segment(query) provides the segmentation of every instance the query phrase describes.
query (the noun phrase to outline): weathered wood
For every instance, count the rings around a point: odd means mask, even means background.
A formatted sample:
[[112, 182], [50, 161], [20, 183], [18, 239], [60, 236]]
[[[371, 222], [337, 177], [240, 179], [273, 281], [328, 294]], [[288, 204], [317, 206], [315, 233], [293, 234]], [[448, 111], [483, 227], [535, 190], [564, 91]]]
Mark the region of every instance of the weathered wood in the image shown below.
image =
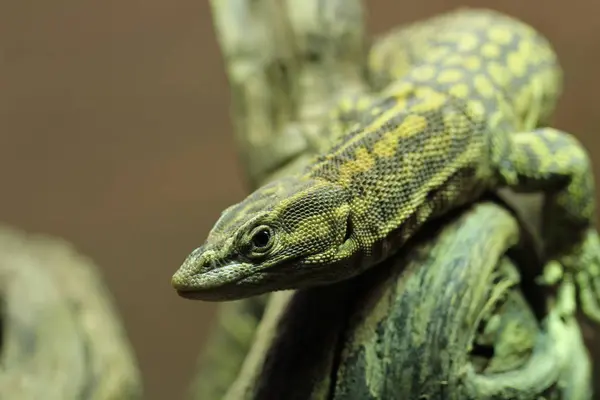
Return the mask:
[[361, 3], [355, 0], [347, 1], [211, 0], [217, 35], [225, 62], [231, 93], [236, 144], [251, 188], [273, 178], [269, 175], [298, 168], [310, 158], [315, 141], [320, 141], [319, 136], [330, 107], [340, 96], [365, 92], [366, 85], [363, 79], [366, 45], [364, 41]]
[[60, 239], [39, 235], [30, 235], [2, 225], [0, 229], [0, 296], [2, 303], [2, 314], [0, 399], [46, 399], [53, 400], [88, 399], [92, 400], [135, 399], [141, 398], [141, 384], [136, 362], [110, 295], [94, 263], [79, 253], [68, 243]]

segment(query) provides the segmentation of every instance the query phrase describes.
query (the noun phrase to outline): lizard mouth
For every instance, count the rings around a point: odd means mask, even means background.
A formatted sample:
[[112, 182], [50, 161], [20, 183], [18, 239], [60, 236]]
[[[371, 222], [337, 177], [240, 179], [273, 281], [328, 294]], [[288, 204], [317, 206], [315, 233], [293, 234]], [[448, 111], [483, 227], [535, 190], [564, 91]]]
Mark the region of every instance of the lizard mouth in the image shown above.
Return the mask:
[[273, 263], [276, 265], [257, 265], [247, 262], [231, 261], [227, 264], [216, 267], [207, 267], [192, 257], [186, 260], [177, 272], [173, 275], [171, 283], [179, 296], [186, 299], [206, 301], [224, 301], [237, 300], [278, 290], [285, 290], [299, 288], [307, 281], [306, 276], [314, 276], [314, 270], [298, 268], [296, 264], [296, 259], [289, 259], [285, 262]]
[[224, 300], [230, 297], [235, 298], [235, 291], [233, 288], [237, 283], [246, 279], [256, 273], [250, 264], [244, 263], [232, 263], [211, 270], [198, 272], [191, 274], [186, 274], [184, 266], [178, 271], [173, 276], [171, 283], [176, 290], [179, 296], [188, 299], [212, 301], [210, 300]]

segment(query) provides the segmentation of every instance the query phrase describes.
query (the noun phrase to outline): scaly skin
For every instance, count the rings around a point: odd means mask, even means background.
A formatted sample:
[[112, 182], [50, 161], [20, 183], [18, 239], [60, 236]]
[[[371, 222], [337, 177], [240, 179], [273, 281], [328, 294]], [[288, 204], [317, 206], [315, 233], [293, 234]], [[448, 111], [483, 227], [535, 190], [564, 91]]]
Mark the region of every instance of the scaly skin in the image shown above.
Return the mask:
[[396, 253], [422, 225], [456, 207], [477, 200], [483, 192], [507, 186], [522, 192], [542, 191], [547, 194], [544, 221], [549, 266], [559, 266], [568, 284], [577, 283], [583, 311], [596, 320], [600, 320], [600, 242], [593, 226], [595, 190], [590, 161], [583, 147], [569, 134], [544, 126], [553, 110], [561, 87], [561, 70], [550, 44], [529, 26], [495, 12], [484, 10], [461, 10], [412, 26], [395, 60], [371, 60], [372, 71], [378, 72], [378, 63], [395, 62], [395, 68], [381, 65], [380, 71], [390, 71], [394, 81], [375, 96], [354, 103], [340, 114], [357, 111], [362, 117], [356, 125], [332, 125], [331, 144], [304, 172], [278, 179], [255, 191], [243, 201], [225, 210], [203, 245], [192, 252], [172, 278], [172, 284], [182, 297], [206, 300], [238, 299], [276, 290], [301, 288], [340, 281], [356, 275]]

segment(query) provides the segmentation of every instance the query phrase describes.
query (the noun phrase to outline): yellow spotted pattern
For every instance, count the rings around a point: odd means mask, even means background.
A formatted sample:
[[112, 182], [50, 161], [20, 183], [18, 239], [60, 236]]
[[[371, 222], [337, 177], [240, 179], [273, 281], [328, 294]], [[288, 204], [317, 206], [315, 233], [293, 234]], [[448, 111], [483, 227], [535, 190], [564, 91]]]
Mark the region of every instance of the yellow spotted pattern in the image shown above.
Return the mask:
[[[458, 206], [477, 200], [484, 191], [506, 186], [521, 190], [541, 190], [551, 194], [545, 209], [544, 233], [550, 259], [560, 263], [578, 286], [583, 311], [600, 322], [600, 240], [593, 226], [595, 189], [588, 154], [571, 135], [546, 126], [561, 90], [562, 74], [556, 55], [548, 41], [527, 24], [491, 10], [463, 9], [403, 27], [378, 40], [370, 50], [368, 62], [369, 82], [374, 92], [342, 100], [333, 110], [323, 136], [323, 151], [304, 171], [273, 181], [224, 211], [202, 247], [193, 252], [173, 278], [174, 287], [214, 297], [234, 298], [337, 281], [353, 276], [395, 253], [425, 223]], [[265, 225], [273, 230], [272, 248], [251, 255], [253, 229]]]

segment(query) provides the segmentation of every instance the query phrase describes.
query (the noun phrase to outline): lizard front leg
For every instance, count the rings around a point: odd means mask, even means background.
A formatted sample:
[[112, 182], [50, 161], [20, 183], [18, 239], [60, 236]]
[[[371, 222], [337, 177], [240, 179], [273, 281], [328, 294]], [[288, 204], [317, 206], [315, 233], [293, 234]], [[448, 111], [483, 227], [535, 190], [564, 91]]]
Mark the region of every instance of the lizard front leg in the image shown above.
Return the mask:
[[541, 128], [530, 132], [511, 134], [505, 137], [507, 142], [501, 143], [497, 140], [492, 142], [492, 162], [501, 182], [517, 191], [524, 192], [543, 191], [546, 195], [542, 229], [548, 262], [546, 272], [551, 269], [558, 270], [566, 286], [575, 284], [583, 312], [594, 321], [600, 322], [600, 241], [597, 231], [594, 227], [595, 207], [595, 186], [590, 158], [581, 144], [570, 134], [551, 128]]

